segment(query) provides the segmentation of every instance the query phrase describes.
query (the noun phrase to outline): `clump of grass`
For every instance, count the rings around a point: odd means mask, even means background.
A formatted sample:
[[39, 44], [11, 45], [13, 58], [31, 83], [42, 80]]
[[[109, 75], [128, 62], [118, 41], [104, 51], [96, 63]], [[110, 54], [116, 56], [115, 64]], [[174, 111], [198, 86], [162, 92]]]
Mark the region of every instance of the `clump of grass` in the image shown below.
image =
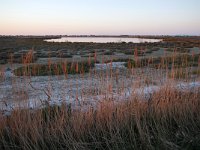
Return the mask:
[[141, 68], [139, 67], [144, 67], [148, 65], [147, 63], [148, 63], [146, 59], [138, 60], [129, 59], [127, 62], [127, 63], [124, 64], [124, 66], [130, 69], [131, 68], [139, 68], [137, 67]]
[[117, 62], [127, 62], [131, 59], [122, 58], [118, 58], [120, 59], [116, 59], [108, 60], [104, 61], [104, 63]]
[[[127, 55], [134, 55], [134, 50], [124, 50], [123, 53]], [[140, 51], [138, 51], [138, 56], [143, 56], [144, 54]]]
[[146, 67], [146, 66], [158, 69], [167, 68], [167, 69], [178, 68], [196, 67], [197, 67], [199, 63], [199, 59], [200, 55], [198, 54], [194, 55], [190, 55], [187, 54], [183, 55], [175, 55], [164, 57], [146, 58], [138, 59], [131, 60], [133, 59], [131, 59], [124, 65], [129, 68], [142, 67]]
[[193, 70], [192, 73], [192, 75], [200, 75], [200, 69], [196, 69], [198, 70]]
[[186, 69], [174, 69], [176, 70], [171, 70], [171, 71], [168, 75], [169, 78], [180, 79], [188, 79], [190, 74], [190, 73], [185, 70]]
[[114, 52], [110, 50], [105, 52], [104, 51], [104, 55], [113, 55], [114, 53]]
[[185, 53], [189, 53], [190, 51], [190, 50], [184, 47], [180, 47], [173, 49], [174, 48], [170, 49], [171, 48], [166, 49], [167, 51], [172, 52]]
[[48, 64], [37, 64], [29, 65], [18, 68], [14, 70], [14, 74], [17, 76], [24, 76], [22, 75], [31, 76], [46, 76], [55, 75], [72, 74], [78, 74], [85, 73], [89, 72], [90, 69], [94, 67], [94, 61], [91, 61], [91, 62], [89, 65], [88, 62], [74, 62], [66, 63]]

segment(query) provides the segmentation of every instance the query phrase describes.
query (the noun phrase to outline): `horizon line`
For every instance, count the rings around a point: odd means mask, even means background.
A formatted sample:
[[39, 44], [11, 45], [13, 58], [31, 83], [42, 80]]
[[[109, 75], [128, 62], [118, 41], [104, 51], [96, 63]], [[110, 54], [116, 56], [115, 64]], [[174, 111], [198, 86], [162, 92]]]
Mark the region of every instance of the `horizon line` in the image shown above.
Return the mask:
[[106, 36], [104, 37], [108, 36], [107, 37], [111, 36], [115, 37], [120, 36], [128, 37], [129, 36], [200, 36], [200, 34], [129, 34], [131, 35], [127, 34], [0, 34], [0, 36], [70, 36], [68, 37], [72, 36], [71, 37], [73, 36], [82, 37], [80, 36], [85, 37], [93, 37], [97, 36], [95, 37]]

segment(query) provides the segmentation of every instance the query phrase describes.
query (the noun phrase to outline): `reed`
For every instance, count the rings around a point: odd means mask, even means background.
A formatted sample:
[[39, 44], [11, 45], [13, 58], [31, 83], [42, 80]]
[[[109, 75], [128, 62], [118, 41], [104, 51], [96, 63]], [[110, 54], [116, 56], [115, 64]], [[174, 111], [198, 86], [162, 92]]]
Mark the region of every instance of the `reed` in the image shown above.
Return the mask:
[[86, 111], [72, 110], [69, 105], [63, 104], [60, 106], [51, 106], [41, 109], [33, 111], [29, 110], [14, 110], [9, 117], [1, 116], [0, 137], [0, 145], [1, 149], [183, 149], [199, 149], [200, 147], [199, 143], [200, 123], [199, 114], [200, 100], [200, 93], [183, 92], [183, 93], [167, 88], [159, 92], [155, 93], [149, 101], [141, 101], [133, 96], [129, 101], [119, 103], [114, 105], [112, 101], [104, 100], [95, 110], [91, 108]]
[[[59, 64], [53, 64], [49, 58], [48, 64], [43, 65], [31, 64], [32, 56], [31, 52], [23, 58], [24, 66], [16, 70], [21, 72], [17, 75], [24, 75], [22, 83], [17, 83], [17, 79], [12, 79], [13, 94], [29, 96], [25, 92], [29, 87], [26, 83], [30, 83], [31, 86], [35, 91], [44, 92], [47, 97], [45, 103], [42, 107], [32, 109], [26, 108], [13, 108], [8, 116], [1, 110], [0, 117], [0, 149], [75, 149], [150, 149], [200, 149], [200, 88], [195, 89], [179, 90], [173, 87], [173, 83], [177, 81], [175, 74], [178, 71], [187, 73], [187, 81], [193, 80], [192, 73], [197, 74], [196, 81], [199, 77], [199, 56], [174, 55], [171, 57], [140, 59], [138, 57], [137, 50], [135, 48], [134, 59], [127, 59], [127, 69], [123, 70], [123, 76], [118, 70], [108, 67], [104, 70], [93, 70], [94, 64], [89, 57], [87, 62], [71, 62], [64, 61]], [[52, 97], [53, 90], [51, 79], [52, 75], [61, 75], [65, 75], [65, 80], [70, 79], [70, 81], [60, 87], [59, 91], [63, 91], [67, 88], [73, 90], [73, 80], [76, 84], [76, 102], [69, 102], [64, 101], [59, 105], [51, 105], [50, 101]], [[146, 98], [141, 96], [136, 93], [136, 87], [145, 88], [153, 83], [155, 71], [159, 75], [166, 80], [165, 86], [160, 87], [157, 91], [152, 93]], [[49, 84], [47, 88], [39, 89], [35, 88], [30, 78], [39, 75], [48, 75]], [[79, 99], [79, 95], [91, 98], [94, 96], [103, 95], [100, 100], [96, 101], [95, 104], [84, 107], [88, 101]], [[120, 100], [117, 98], [124, 94], [127, 89], [132, 91], [129, 97]], [[60, 97], [70, 96], [71, 93], [63, 93]], [[21, 84], [26, 85], [22, 90], [18, 91]], [[68, 76], [73, 70], [76, 75]], [[173, 74], [173, 78], [169, 80], [169, 74]], [[8, 103], [9, 99], [4, 99], [5, 103]], [[116, 89], [118, 96], [114, 97]], [[112, 65], [112, 59], [108, 65]], [[97, 55], [95, 51], [95, 62]], [[101, 59], [105, 62], [105, 57]], [[192, 67], [194, 71], [189, 71]], [[87, 79], [87, 84], [83, 81]]]

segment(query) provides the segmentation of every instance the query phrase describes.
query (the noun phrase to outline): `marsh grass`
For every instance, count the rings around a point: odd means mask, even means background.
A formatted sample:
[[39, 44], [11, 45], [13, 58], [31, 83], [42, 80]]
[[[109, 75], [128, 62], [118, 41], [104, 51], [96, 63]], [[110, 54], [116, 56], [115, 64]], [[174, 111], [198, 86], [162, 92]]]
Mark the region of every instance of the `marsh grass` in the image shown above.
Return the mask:
[[[167, 85], [158, 91], [151, 94], [148, 99], [144, 99], [136, 94], [132, 93], [128, 100], [124, 100], [116, 102], [114, 98], [104, 98], [100, 101], [96, 103], [96, 107], [89, 107], [85, 110], [80, 107], [73, 108], [70, 104], [64, 102], [60, 105], [52, 105], [46, 104], [45, 107], [34, 109], [13, 109], [9, 115], [0, 114], [0, 149], [36, 149], [96, 149], [111, 149], [115, 150], [130, 149], [189, 149], [200, 150], [200, 89], [180, 91], [169, 85], [176, 79], [169, 80]], [[172, 57], [152, 59], [152, 58], [141, 60], [137, 59], [137, 53], [134, 53], [134, 60], [127, 60], [128, 73], [131, 73], [130, 70], [140, 67], [156, 67], [158, 69], [165, 69], [174, 74], [176, 68], [180, 69], [189, 67], [193, 67], [193, 62], [199, 66], [199, 56], [185, 56], [181, 55], [181, 58], [175, 55]], [[49, 61], [49, 64], [43, 66], [31, 65], [29, 61], [32, 53], [24, 59], [25, 68], [18, 68], [21, 76], [25, 70], [28, 75], [36, 75], [40, 74], [49, 75], [64, 73], [67, 74], [69, 70], [73, 68], [75, 73], [79, 73], [79, 68], [81, 68], [78, 63], [72, 64], [66, 63], [57, 65], [57, 67]], [[102, 72], [98, 73], [89, 71], [87, 78], [92, 81], [94, 76], [100, 76], [102, 86], [110, 93], [112, 93], [113, 87], [113, 80], [109, 81], [105, 86], [104, 81], [109, 76], [112, 78], [117, 77], [117, 73], [111, 69], [107, 69], [105, 77]], [[91, 65], [91, 61], [88, 57], [88, 62], [84, 64]], [[88, 95], [93, 91], [89, 89]], [[98, 92], [94, 88], [94, 93]]]
[[31, 76], [43, 76], [56, 75], [71, 74], [75, 74], [88, 73], [90, 69], [94, 67], [94, 61], [93, 61], [89, 64], [86, 62], [77, 62], [63, 63], [47, 64], [37, 64], [29, 65], [18, 68], [14, 70], [14, 74], [17, 76], [24, 76], [22, 75]]
[[1, 116], [0, 137], [0, 145], [1, 149], [184, 149], [200, 149], [200, 121], [199, 117], [200, 97], [200, 93], [183, 92], [179, 92], [170, 88], [166, 88], [156, 93], [154, 93], [149, 101], [141, 101], [133, 96], [129, 101], [119, 103], [114, 105], [112, 101], [105, 100], [100, 103], [96, 109], [88, 109], [87, 111], [73, 110], [69, 105], [63, 104], [60, 106], [51, 106], [41, 109], [33, 111], [31, 110], [14, 110], [9, 117]]
[[[138, 68], [145, 67], [149, 67], [159, 69], [166, 69], [181, 68], [194, 67], [198, 67], [199, 63], [200, 55], [198, 54], [194, 55], [182, 54], [178, 54], [174, 53], [173, 55], [165, 57], [157, 57], [145, 58], [141, 58], [136, 61], [135, 59], [123, 59], [121, 60], [128, 63], [125, 63], [125, 66], [129, 68], [133, 68], [140, 67]], [[119, 61], [121, 61], [120, 58]], [[115, 61], [117, 61], [116, 59]]]

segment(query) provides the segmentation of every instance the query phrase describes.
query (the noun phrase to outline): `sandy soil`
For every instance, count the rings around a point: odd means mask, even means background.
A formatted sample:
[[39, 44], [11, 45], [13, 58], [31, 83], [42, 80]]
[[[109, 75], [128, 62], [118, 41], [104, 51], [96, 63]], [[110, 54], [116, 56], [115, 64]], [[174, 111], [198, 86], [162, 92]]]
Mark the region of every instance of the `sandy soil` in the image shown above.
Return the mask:
[[47, 103], [52, 105], [55, 104], [59, 105], [63, 102], [70, 104], [75, 107], [81, 107], [85, 109], [89, 107], [95, 107], [95, 104], [103, 100], [115, 99], [115, 102], [129, 99], [133, 94], [138, 95], [142, 98], [148, 99], [149, 95], [155, 91], [158, 91], [161, 87], [165, 86], [170, 83], [177, 88], [182, 89], [200, 87], [200, 79], [196, 78], [196, 81], [184, 82], [180, 82], [168, 81], [171, 79], [167, 79], [165, 70], [156, 70], [152, 68], [140, 68], [136, 69], [128, 70], [124, 67], [123, 62], [118, 62], [110, 64], [96, 64], [94, 69], [91, 72], [84, 75], [68, 75], [67, 77], [63, 76], [55, 76], [21, 77], [5, 78], [5, 80], [0, 83], [0, 109], [4, 111], [4, 112], [8, 112], [13, 109], [19, 108], [37, 108], [44, 107]]

